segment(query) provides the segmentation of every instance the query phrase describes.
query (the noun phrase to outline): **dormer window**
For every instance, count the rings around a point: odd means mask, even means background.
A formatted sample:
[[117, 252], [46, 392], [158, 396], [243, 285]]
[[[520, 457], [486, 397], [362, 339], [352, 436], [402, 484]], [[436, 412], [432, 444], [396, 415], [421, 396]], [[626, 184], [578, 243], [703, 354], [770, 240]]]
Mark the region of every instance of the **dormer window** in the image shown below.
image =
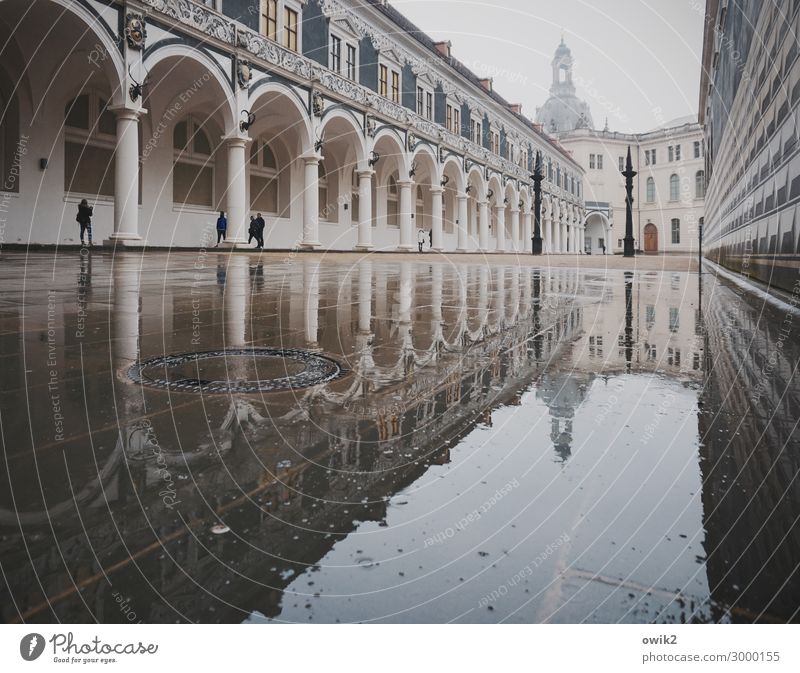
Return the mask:
[[400, 69], [396, 64], [385, 61], [379, 62], [379, 71], [378, 92], [381, 96], [390, 100], [395, 103], [400, 103]]
[[478, 145], [482, 145], [483, 140], [482, 131], [482, 121], [477, 117], [473, 116], [470, 121], [470, 138], [472, 142]]
[[357, 37], [339, 23], [332, 22], [330, 36], [329, 68], [333, 71], [352, 81], [357, 81]]
[[490, 149], [494, 154], [499, 155], [500, 153], [500, 135], [498, 131], [491, 129], [490, 132]]

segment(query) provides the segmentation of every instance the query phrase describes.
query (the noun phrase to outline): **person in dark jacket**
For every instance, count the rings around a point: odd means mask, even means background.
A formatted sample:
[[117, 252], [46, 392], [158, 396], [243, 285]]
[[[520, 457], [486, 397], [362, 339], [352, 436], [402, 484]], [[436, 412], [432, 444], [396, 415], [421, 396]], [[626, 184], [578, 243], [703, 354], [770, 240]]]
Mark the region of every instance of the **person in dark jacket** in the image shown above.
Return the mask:
[[254, 236], [256, 240], [257, 244], [257, 249], [263, 249], [264, 245], [264, 237], [265, 221], [261, 213], [258, 213], [254, 221]]
[[429, 232], [429, 245], [430, 249], [433, 249], [433, 230], [432, 228]]
[[75, 220], [80, 224], [80, 234], [81, 246], [85, 245], [84, 240], [84, 233], [88, 232], [88, 238], [89, 246], [93, 246], [92, 239], [91, 217], [93, 216], [93, 207], [88, 205], [87, 199], [82, 199], [78, 207], [78, 212]]
[[216, 247], [218, 247], [221, 240], [226, 240], [227, 222], [224, 211], [221, 211], [218, 219], [216, 223], [217, 237], [218, 235]]
[[257, 238], [255, 234], [255, 217], [251, 215], [250, 218], [249, 228], [248, 233], [249, 233], [248, 244], [249, 245], [255, 236]]

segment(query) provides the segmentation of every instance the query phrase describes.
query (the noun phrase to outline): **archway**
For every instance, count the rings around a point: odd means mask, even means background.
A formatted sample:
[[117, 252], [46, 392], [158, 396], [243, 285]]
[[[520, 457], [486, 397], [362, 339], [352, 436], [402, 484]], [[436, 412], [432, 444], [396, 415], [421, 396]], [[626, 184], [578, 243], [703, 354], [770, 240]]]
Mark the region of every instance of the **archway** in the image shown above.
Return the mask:
[[584, 221], [585, 231], [582, 243], [584, 251], [588, 254], [596, 255], [609, 254], [613, 254], [613, 246], [611, 241], [610, 222], [604, 213], [598, 212], [591, 212], [586, 215]]
[[647, 254], [654, 254], [658, 252], [658, 231], [656, 226], [652, 223], [648, 223], [644, 229], [644, 252]]

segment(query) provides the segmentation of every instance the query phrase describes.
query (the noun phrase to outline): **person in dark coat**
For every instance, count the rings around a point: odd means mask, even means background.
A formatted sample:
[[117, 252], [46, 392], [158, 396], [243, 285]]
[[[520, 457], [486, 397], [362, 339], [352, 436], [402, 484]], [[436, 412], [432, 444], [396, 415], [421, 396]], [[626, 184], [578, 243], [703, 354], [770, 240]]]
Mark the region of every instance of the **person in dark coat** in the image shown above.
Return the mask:
[[249, 228], [248, 233], [249, 231], [248, 246], [254, 238], [257, 238], [255, 233], [256, 229], [255, 224], [255, 217], [251, 215], [250, 218]]
[[431, 250], [433, 247], [433, 230], [432, 228], [429, 232], [429, 246]]
[[257, 249], [263, 249], [264, 245], [264, 238], [265, 221], [261, 213], [258, 213], [254, 221], [254, 234], [257, 244]]
[[224, 211], [220, 211], [220, 215], [216, 223], [217, 237], [218, 235], [216, 247], [218, 247], [221, 240], [226, 240], [227, 222]]
[[88, 238], [89, 246], [93, 246], [92, 239], [91, 217], [93, 216], [93, 207], [88, 205], [87, 199], [82, 199], [78, 207], [78, 212], [75, 220], [80, 224], [80, 234], [81, 246], [85, 245], [84, 240], [84, 233], [88, 232]]

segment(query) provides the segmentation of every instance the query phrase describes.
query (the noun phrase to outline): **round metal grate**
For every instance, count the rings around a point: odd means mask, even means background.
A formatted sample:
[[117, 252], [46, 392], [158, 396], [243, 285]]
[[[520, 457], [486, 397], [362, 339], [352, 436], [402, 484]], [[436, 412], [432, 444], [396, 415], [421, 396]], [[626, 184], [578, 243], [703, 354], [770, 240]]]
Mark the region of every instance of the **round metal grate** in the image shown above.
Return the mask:
[[330, 382], [338, 379], [349, 373], [337, 361], [326, 355], [298, 349], [241, 348], [202, 352], [194, 352], [155, 357], [134, 364], [128, 369], [127, 376], [134, 382], [151, 387], [180, 392], [206, 393], [213, 394], [275, 392], [301, 389]]

